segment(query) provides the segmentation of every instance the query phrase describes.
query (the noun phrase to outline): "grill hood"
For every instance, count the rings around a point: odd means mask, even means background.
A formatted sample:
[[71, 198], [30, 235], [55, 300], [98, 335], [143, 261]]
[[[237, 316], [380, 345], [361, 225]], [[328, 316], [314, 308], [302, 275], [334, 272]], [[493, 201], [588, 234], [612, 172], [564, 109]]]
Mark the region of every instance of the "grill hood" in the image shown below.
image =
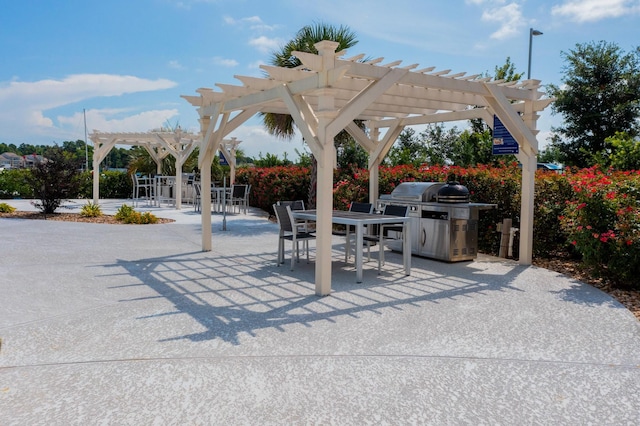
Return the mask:
[[405, 201], [422, 202], [436, 202], [439, 189], [445, 186], [447, 183], [439, 182], [402, 182], [391, 192], [390, 197], [392, 199]]

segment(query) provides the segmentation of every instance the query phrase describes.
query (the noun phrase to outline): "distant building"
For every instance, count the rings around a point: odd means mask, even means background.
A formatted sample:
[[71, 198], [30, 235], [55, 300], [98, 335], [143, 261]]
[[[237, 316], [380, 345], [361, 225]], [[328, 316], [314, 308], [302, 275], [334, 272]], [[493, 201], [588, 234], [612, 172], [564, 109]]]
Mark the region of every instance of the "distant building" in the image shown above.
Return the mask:
[[17, 168], [22, 168], [22, 157], [14, 153], [10, 152], [6, 152], [0, 155], [0, 166], [6, 169]]
[[46, 160], [43, 156], [37, 154], [25, 155], [21, 156], [17, 154], [10, 152], [7, 152], [0, 154], [0, 167], [6, 169], [29, 168], [33, 168], [37, 164]]

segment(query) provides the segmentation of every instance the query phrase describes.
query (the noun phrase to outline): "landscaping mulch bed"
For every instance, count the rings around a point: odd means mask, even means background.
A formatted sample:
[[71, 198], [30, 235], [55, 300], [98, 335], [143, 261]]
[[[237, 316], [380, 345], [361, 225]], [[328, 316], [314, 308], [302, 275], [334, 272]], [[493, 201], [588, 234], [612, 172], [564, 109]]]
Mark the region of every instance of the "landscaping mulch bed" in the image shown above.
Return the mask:
[[[16, 211], [11, 213], [0, 213], [0, 218], [34, 219], [39, 220], [65, 221], [74, 222], [96, 223], [109, 224], [123, 224], [123, 222], [117, 221], [113, 215], [101, 215], [97, 217], [84, 217], [77, 213], [55, 213], [46, 215], [40, 212], [20, 211]], [[173, 219], [158, 218], [157, 224], [176, 222]]]
[[[534, 259], [533, 264], [540, 267], [560, 273], [593, 286], [609, 294], [617, 300], [634, 314], [637, 319], [640, 320], [640, 291], [628, 290], [617, 288], [611, 283], [602, 278], [595, 277], [575, 259], [564, 258], [560, 257], [556, 257], [549, 259]], [[12, 213], [0, 213], [0, 218], [13, 218], [81, 222], [111, 224], [123, 224], [108, 214], [93, 218], [89, 217], [84, 217], [77, 213], [57, 213], [50, 215], [45, 215], [39, 212], [16, 211]], [[175, 221], [171, 219], [158, 218], [158, 223], [168, 223]]]

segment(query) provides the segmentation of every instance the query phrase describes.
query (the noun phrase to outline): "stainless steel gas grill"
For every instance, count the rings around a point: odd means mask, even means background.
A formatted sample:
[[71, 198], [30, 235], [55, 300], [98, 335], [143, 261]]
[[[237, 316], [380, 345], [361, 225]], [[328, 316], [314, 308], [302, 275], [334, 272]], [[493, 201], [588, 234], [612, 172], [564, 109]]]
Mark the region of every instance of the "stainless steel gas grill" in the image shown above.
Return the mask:
[[[388, 204], [408, 205], [411, 218], [412, 254], [451, 262], [472, 260], [477, 257], [478, 222], [479, 211], [496, 208], [496, 204], [469, 203], [469, 190], [457, 182], [405, 182], [400, 184], [389, 194], [380, 195], [376, 209], [381, 210]], [[400, 246], [391, 245], [393, 250], [401, 250]]]

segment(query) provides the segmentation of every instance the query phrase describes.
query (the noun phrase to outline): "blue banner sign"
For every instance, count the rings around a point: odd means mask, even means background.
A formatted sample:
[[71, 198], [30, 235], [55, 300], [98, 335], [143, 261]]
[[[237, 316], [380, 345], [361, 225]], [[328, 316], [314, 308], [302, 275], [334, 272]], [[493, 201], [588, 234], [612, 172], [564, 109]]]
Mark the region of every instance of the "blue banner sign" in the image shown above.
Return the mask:
[[219, 165], [228, 166], [229, 164], [227, 160], [222, 153], [222, 152], [219, 151]]
[[492, 151], [493, 155], [519, 154], [519, 147], [518, 143], [509, 132], [497, 116], [494, 115], [493, 142], [493, 146]]

